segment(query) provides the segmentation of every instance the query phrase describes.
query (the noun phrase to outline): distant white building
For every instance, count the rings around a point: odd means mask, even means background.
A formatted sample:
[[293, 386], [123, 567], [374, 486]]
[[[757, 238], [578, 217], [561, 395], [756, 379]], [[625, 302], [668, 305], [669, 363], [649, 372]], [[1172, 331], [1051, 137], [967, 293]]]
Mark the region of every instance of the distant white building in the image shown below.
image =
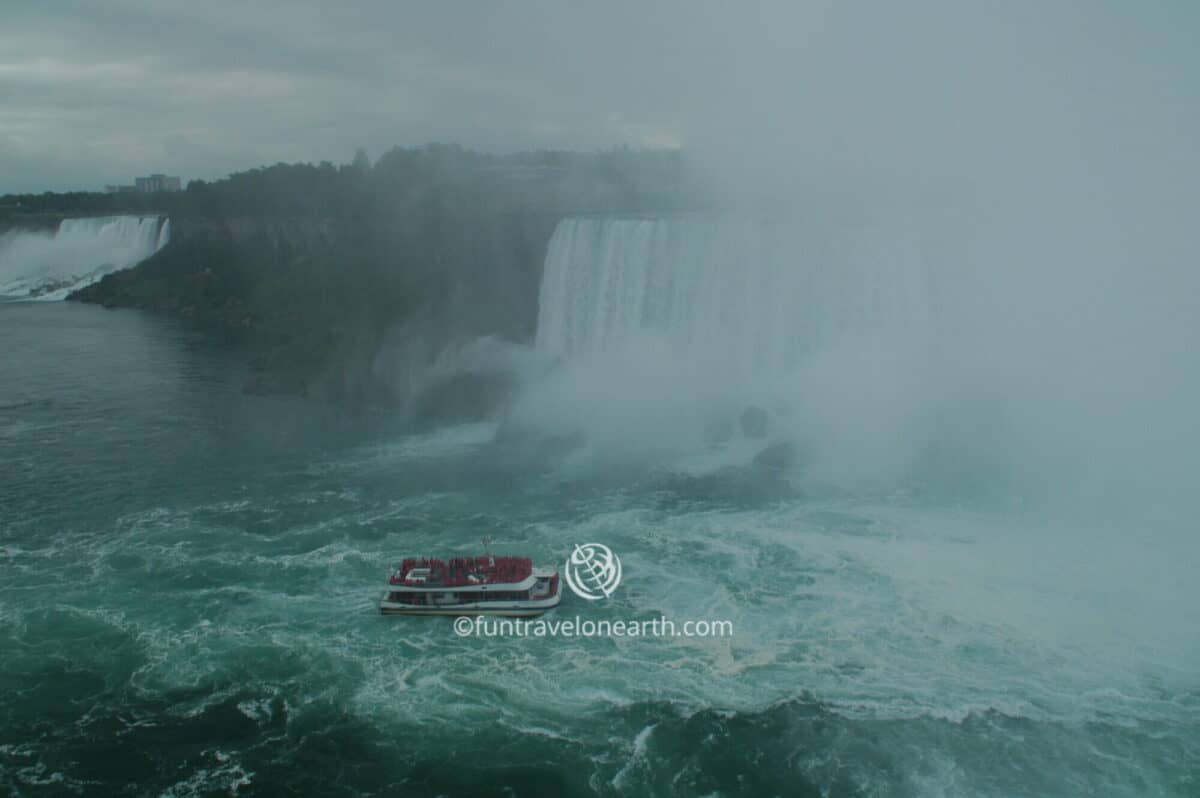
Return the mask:
[[181, 179], [178, 177], [171, 177], [161, 174], [153, 174], [146, 177], [135, 178], [135, 187], [139, 192], [148, 193], [168, 191], [181, 191]]
[[172, 192], [182, 190], [181, 178], [169, 176], [162, 174], [152, 174], [146, 177], [135, 178], [135, 185], [106, 185], [105, 189], [107, 193], [141, 192], [139, 193]]

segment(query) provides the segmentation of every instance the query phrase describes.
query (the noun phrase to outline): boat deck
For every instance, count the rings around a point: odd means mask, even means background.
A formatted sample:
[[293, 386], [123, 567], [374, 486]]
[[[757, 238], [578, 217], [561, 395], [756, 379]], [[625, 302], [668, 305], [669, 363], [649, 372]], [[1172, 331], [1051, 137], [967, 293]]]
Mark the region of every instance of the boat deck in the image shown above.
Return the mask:
[[389, 579], [389, 584], [399, 587], [440, 588], [468, 587], [481, 585], [510, 584], [524, 581], [532, 575], [533, 567], [531, 558], [482, 556], [478, 557], [458, 557], [447, 560], [425, 558], [419, 559], [406, 559]]

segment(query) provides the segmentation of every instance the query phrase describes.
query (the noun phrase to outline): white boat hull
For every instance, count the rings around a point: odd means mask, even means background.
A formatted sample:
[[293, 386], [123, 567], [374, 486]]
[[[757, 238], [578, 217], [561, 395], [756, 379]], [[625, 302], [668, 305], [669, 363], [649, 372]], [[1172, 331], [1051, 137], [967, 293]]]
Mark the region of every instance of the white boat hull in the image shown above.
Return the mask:
[[396, 602], [387, 600], [388, 592], [384, 593], [379, 603], [380, 612], [385, 615], [440, 616], [472, 616], [476, 615], [510, 617], [535, 617], [560, 605], [562, 594], [562, 584], [559, 580], [555, 593], [544, 598], [514, 601], [488, 601], [430, 605], [417, 605], [405, 602]]

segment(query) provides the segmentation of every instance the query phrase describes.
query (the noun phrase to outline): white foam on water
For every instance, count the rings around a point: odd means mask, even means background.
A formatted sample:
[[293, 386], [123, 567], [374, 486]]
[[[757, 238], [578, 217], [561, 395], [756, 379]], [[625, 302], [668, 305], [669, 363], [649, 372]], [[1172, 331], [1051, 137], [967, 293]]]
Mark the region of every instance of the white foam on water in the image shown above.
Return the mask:
[[241, 789], [252, 784], [254, 773], [245, 769], [232, 755], [219, 750], [207, 750], [202, 755], [213, 763], [206, 767], [197, 767], [190, 776], [168, 787], [162, 794], [168, 798], [187, 798], [194, 796], [210, 795], [216, 792], [223, 792], [230, 795], [237, 795]]
[[[222, 682], [242, 652], [273, 648], [361, 674], [343, 686], [331, 682], [320, 692], [351, 689], [356, 710], [382, 723], [405, 722], [425, 706], [454, 702], [445, 719], [449, 729], [460, 712], [499, 711], [515, 726], [546, 727], [563, 734], [577, 715], [648, 701], [758, 711], [803, 693], [853, 718], [935, 717], [957, 722], [990, 709], [1038, 720], [1085, 722], [1099, 718], [1196, 722], [1200, 708], [1174, 697], [1196, 687], [1194, 619], [1185, 608], [1152, 623], [1172, 595], [1172, 582], [1186, 577], [1186, 561], [1116, 546], [1105, 556], [1055, 541], [1054, 531], [976, 512], [840, 502], [788, 501], [755, 510], [662, 511], [638, 496], [606, 497], [573, 516], [523, 525], [521, 547], [543, 560], [579, 541], [604, 541], [622, 556], [625, 576], [616, 596], [599, 606], [567, 600], [550, 618], [731, 620], [735, 635], [728, 639], [462, 639], [443, 620], [379, 619], [372, 604], [386, 564], [412, 551], [443, 551], [448, 543], [433, 527], [372, 541], [344, 542], [339, 531], [360, 521], [352, 515], [300, 530], [305, 539], [319, 532], [337, 541], [297, 551], [223, 526], [197, 527], [197, 515], [238, 516], [238, 502], [215, 503], [200, 510], [153, 509], [125, 518], [119, 535], [98, 533], [56, 553], [8, 547], [10, 554], [71, 578], [59, 580], [48, 605], [119, 629], [136, 641], [146, 661], [131, 678], [132, 687], [146, 695]], [[360, 511], [375, 522], [411, 514], [415, 502], [432, 512], [461, 504], [463, 497], [443, 494]], [[149, 607], [145, 591], [170, 588], [173, 578], [223, 569], [240, 583], [178, 587]], [[1128, 593], [1116, 579], [1140, 581], [1152, 570], [1165, 585], [1161, 592]], [[268, 691], [298, 676], [287, 668], [261, 676]], [[192, 712], [236, 694], [219, 691]], [[19, 635], [29, 608], [10, 619]], [[119, 560], [133, 545], [141, 560]], [[90, 563], [86, 573], [70, 565], [75, 560]]]
[[635, 737], [628, 749], [626, 764], [622, 767], [610, 781], [611, 786], [619, 790], [625, 790], [632, 786], [631, 780], [636, 770], [649, 768], [648, 753], [648, 742], [658, 724], [650, 724], [642, 729]]

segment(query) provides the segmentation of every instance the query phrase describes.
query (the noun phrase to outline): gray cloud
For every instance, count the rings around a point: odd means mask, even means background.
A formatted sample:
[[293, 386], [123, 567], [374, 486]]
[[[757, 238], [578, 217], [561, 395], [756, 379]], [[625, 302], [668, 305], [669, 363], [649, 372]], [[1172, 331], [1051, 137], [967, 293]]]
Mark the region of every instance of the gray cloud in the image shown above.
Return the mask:
[[934, 194], [983, 183], [1048, 192], [1111, 189], [1184, 192], [1181, 176], [1196, 176], [1200, 75], [1194, 43], [1200, 31], [1200, 13], [1190, 3], [1143, 8], [1107, 3], [746, 3], [462, 3], [188, 2], [10, 2], [0, 36], [0, 191], [88, 188], [155, 170], [206, 178], [276, 160], [346, 160], [359, 143], [373, 151], [437, 139], [498, 151], [530, 147], [685, 146], [756, 184], [878, 190], [922, 186]]

